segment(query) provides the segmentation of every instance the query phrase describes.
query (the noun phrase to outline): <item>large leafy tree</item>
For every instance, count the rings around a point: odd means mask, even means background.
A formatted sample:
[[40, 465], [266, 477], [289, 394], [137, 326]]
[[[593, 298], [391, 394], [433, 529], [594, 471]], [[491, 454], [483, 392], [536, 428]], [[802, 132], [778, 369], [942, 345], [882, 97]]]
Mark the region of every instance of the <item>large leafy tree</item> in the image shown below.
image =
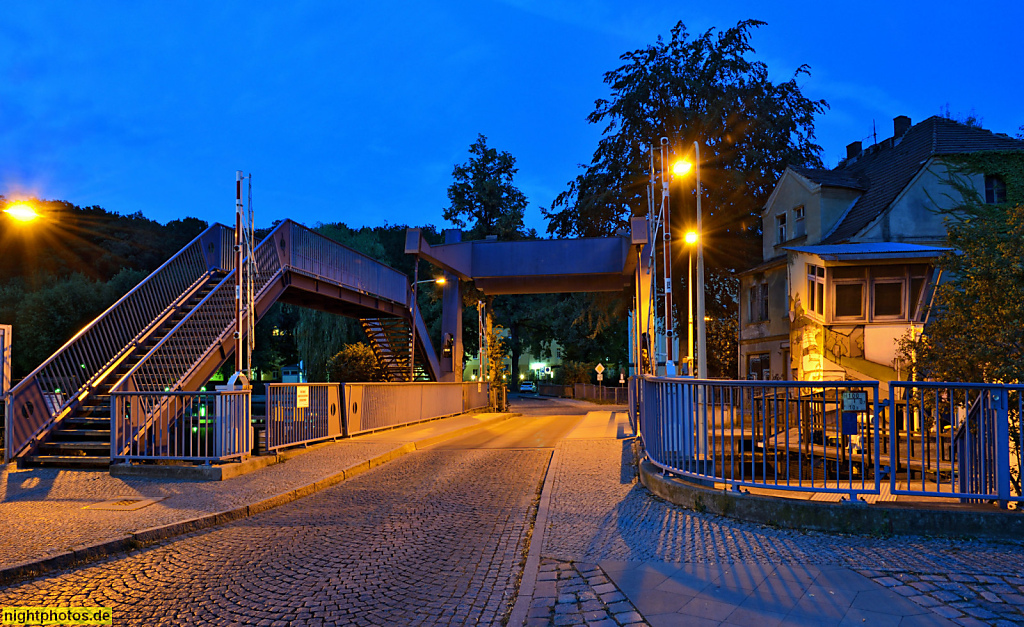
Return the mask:
[[[651, 148], [667, 136], [673, 158], [691, 157], [695, 140], [701, 147], [703, 238], [707, 270], [707, 315], [724, 324], [710, 324], [709, 346], [734, 352], [733, 324], [725, 321], [736, 316], [733, 272], [759, 262], [761, 226], [759, 213], [786, 165], [821, 167], [820, 146], [815, 143], [814, 117], [828, 108], [826, 102], [805, 97], [797, 81], [810, 70], [801, 65], [787, 81], [771, 81], [766, 63], [753, 59], [752, 32], [765, 23], [747, 19], [724, 31], [712, 29], [693, 37], [681, 21], [672, 28], [670, 38], [620, 56], [623, 64], [603, 77], [611, 92], [608, 98], [598, 99], [587, 121], [602, 125], [604, 134], [589, 164], [543, 214], [549, 219], [548, 232], [564, 236], [604, 236], [627, 227], [630, 216], [648, 213], [648, 184], [652, 173]], [[693, 228], [696, 212], [692, 177], [673, 182], [673, 240], [679, 241], [683, 232]], [[684, 294], [685, 249], [678, 245], [673, 262], [676, 294]], [[724, 375], [734, 373], [735, 361], [711, 357], [708, 364]]]
[[[549, 220], [548, 231], [564, 236], [605, 236], [628, 224], [628, 217], [647, 213], [647, 183], [650, 176], [650, 147], [666, 137], [677, 156], [685, 156], [695, 140], [702, 146], [701, 167], [706, 248], [710, 262], [740, 268], [751, 260], [752, 246], [737, 246], [755, 241], [760, 231], [759, 212], [786, 165], [820, 166], [820, 147], [815, 143], [814, 116], [828, 107], [824, 101], [805, 98], [796, 80], [810, 71], [801, 65], [787, 82], [772, 82], [766, 64], [752, 59], [751, 32], [765, 23], [748, 19], [721, 33], [713, 29], [692, 38], [681, 21], [671, 30], [671, 39], [621, 55], [624, 65], [606, 74], [603, 81], [611, 88], [610, 98], [598, 100], [587, 121], [604, 126], [604, 134], [586, 171], [578, 175], [545, 213]], [[687, 221], [676, 221], [681, 230]]]
[[503, 240], [521, 239], [525, 234], [523, 218], [527, 200], [525, 196], [513, 183], [513, 177], [518, 170], [515, 166], [515, 158], [508, 152], [487, 147], [487, 138], [479, 133], [477, 140], [469, 147], [470, 157], [465, 163], [454, 166], [453, 181], [447, 192], [450, 204], [443, 212], [443, 217], [462, 228], [470, 225], [470, 238], [481, 238], [494, 235]]

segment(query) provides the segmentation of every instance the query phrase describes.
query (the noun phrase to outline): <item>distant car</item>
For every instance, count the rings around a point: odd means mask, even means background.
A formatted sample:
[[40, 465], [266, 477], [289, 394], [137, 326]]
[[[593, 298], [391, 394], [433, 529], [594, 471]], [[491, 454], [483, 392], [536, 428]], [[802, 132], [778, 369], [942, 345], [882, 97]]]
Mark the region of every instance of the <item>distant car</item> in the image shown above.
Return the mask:
[[524, 381], [520, 383], [520, 393], [536, 393], [537, 389], [535, 383], [532, 381]]

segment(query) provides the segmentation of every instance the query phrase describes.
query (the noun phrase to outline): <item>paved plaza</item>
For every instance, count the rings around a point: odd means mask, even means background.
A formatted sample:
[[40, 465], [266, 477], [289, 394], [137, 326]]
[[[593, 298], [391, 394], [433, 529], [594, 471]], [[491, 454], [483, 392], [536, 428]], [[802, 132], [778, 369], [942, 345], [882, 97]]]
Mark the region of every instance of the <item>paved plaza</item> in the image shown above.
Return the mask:
[[[767, 527], [687, 510], [652, 496], [637, 482], [633, 441], [623, 409], [578, 402], [522, 399], [512, 409], [523, 414], [403, 456], [319, 492], [247, 518], [70, 569], [0, 587], [0, 605], [113, 606], [116, 624], [283, 625], [653, 625], [1024, 625], [1024, 549], [1020, 543], [902, 537], [847, 536]], [[422, 426], [418, 434], [396, 431], [375, 440], [359, 438], [318, 448], [285, 462], [225, 482], [201, 483], [111, 478], [103, 473], [31, 471], [39, 483], [27, 486], [16, 471], [7, 473], [0, 518], [9, 530], [2, 554], [7, 561], [79, 542], [89, 534], [117, 533], [278, 493], [425, 434]], [[83, 511], [82, 505], [127, 491], [168, 498], [135, 512]], [[47, 534], [18, 516], [46, 516]]]

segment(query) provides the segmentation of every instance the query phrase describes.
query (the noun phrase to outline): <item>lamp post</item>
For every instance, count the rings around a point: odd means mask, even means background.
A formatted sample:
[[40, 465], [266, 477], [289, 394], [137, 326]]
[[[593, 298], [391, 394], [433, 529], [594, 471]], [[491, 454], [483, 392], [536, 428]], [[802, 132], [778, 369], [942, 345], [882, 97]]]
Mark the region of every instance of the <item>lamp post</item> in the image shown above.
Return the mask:
[[698, 142], [694, 140], [696, 195], [697, 201], [696, 230], [699, 235], [697, 243], [697, 344], [698, 378], [707, 379], [706, 338], [705, 311], [704, 278], [703, 239], [702, 223], [700, 165], [700, 148]]
[[687, 342], [687, 351], [688, 373], [693, 376], [693, 347], [694, 343], [693, 292], [693, 251], [692, 246], [697, 243], [699, 236], [696, 231], [688, 231], [685, 236], [685, 240], [688, 250], [688, 273], [687, 277], [688, 307]]

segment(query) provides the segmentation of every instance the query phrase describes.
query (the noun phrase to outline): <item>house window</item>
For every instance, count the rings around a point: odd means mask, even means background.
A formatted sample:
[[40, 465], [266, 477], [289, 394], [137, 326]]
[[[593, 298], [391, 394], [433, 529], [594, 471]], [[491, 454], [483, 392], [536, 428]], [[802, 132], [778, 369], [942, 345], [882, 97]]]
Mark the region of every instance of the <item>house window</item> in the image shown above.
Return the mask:
[[786, 240], [786, 214], [782, 213], [776, 217], [777, 239], [777, 244], [783, 244]]
[[747, 373], [747, 378], [751, 380], [771, 380], [770, 353], [748, 354]]
[[748, 290], [748, 322], [753, 323], [760, 322], [768, 319], [768, 287], [766, 283], [752, 285]]
[[807, 266], [807, 310], [820, 316], [824, 315], [825, 272], [823, 267], [809, 264]]
[[865, 316], [866, 273], [864, 267], [836, 267], [831, 270], [833, 282], [833, 299], [832, 318], [861, 318]]
[[805, 225], [805, 209], [803, 205], [793, 208], [794, 221], [793, 228], [793, 234], [794, 238], [802, 236], [806, 234]]
[[910, 292], [909, 309], [913, 320], [920, 320], [923, 318], [927, 305], [924, 301], [923, 296], [923, 289], [927, 279], [929, 270], [928, 266], [924, 264], [914, 264], [910, 266]]
[[904, 310], [907, 266], [879, 266], [871, 269], [872, 281], [872, 318], [905, 318], [905, 308]]
[[985, 198], [987, 204], [998, 204], [1006, 202], [1006, 185], [1002, 178], [996, 175], [985, 175]]

